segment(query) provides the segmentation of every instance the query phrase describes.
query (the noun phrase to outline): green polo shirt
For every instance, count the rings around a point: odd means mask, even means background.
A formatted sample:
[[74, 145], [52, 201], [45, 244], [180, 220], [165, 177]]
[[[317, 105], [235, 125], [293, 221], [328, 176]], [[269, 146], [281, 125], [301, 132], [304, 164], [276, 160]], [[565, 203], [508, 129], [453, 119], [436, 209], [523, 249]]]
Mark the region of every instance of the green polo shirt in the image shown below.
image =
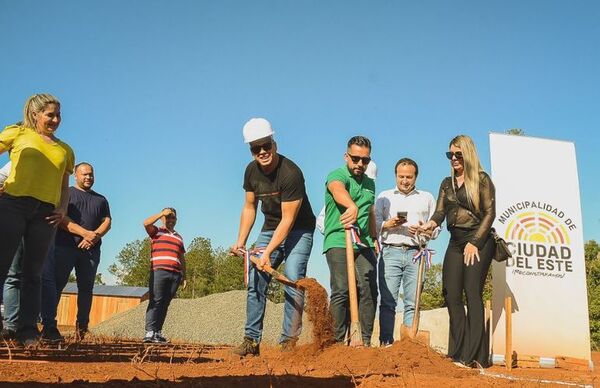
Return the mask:
[[[375, 181], [363, 174], [362, 180], [358, 181], [351, 173], [345, 165], [329, 173], [326, 182], [326, 187], [333, 181], [339, 181], [343, 183], [349, 193], [351, 198], [358, 208], [358, 217], [356, 223], [360, 229], [361, 239], [362, 243], [370, 247], [374, 246], [373, 240], [369, 235], [369, 208], [374, 205], [375, 197]], [[346, 208], [336, 203], [330, 191], [326, 188], [325, 197], [326, 212], [325, 213], [325, 225], [323, 253], [332, 248], [345, 248], [345, 231], [339, 219]], [[355, 245], [355, 249], [359, 248]]]

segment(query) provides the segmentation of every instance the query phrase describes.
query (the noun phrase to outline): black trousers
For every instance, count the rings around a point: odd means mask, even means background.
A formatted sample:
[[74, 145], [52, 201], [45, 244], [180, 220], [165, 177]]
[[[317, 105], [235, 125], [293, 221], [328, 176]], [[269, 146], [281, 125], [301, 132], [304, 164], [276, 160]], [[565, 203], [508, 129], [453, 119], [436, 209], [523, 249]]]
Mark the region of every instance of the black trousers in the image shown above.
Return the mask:
[[41, 296], [41, 278], [43, 263], [55, 234], [56, 229], [48, 223], [46, 219], [54, 210], [54, 206], [31, 197], [17, 197], [4, 193], [0, 198], [0, 277], [4, 278], [7, 274], [19, 246], [23, 242], [23, 252], [21, 264], [21, 278], [19, 312], [17, 333], [20, 338], [27, 339], [32, 338], [38, 335], [37, 322], [40, 312]]
[[[489, 367], [489, 337], [485, 330], [484, 309], [482, 297], [485, 281], [495, 248], [495, 241], [489, 236], [483, 248], [479, 252], [480, 261], [476, 260], [474, 265], [465, 266], [463, 251], [474, 231], [455, 228], [451, 231], [451, 238], [445, 256], [443, 266], [443, 293], [448, 310], [450, 321], [448, 356], [455, 360], [469, 364], [475, 361], [485, 367]], [[467, 313], [465, 314], [463, 299], [463, 292], [466, 298], [467, 306]]]
[[[355, 263], [359, 311], [359, 320], [361, 328], [363, 342], [366, 346], [370, 345], [376, 311], [378, 294], [376, 270], [376, 256], [371, 248], [355, 251]], [[350, 314], [348, 280], [345, 248], [331, 248], [325, 253], [330, 271], [331, 298], [330, 307], [333, 319], [336, 342], [344, 342], [350, 323]]]

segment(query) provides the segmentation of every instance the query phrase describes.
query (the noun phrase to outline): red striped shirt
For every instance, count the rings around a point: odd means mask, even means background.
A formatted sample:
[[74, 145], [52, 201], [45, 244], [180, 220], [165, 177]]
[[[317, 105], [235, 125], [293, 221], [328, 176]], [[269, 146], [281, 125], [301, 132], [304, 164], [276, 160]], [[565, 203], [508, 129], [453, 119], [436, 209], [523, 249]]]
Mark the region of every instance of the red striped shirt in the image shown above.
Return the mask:
[[151, 239], [151, 265], [153, 271], [160, 269], [176, 272], [182, 272], [182, 267], [180, 259], [185, 252], [183, 238], [176, 232], [169, 232], [166, 228], [154, 226], [152, 230], [147, 232]]

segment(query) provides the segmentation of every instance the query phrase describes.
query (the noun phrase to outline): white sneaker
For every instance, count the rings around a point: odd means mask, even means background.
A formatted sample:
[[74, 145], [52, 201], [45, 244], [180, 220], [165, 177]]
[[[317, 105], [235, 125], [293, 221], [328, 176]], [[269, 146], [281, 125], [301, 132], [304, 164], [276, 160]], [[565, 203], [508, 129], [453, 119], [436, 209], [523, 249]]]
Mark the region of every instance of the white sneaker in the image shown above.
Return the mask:
[[153, 331], [148, 331], [144, 337], [143, 339], [143, 343], [152, 343], [154, 340], [155, 332]]

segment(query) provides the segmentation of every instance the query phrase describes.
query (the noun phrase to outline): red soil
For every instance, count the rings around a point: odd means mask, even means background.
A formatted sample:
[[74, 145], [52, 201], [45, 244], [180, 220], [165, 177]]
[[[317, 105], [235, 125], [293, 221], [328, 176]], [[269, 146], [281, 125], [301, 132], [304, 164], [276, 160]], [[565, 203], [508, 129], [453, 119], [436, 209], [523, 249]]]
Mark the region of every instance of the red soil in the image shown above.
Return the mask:
[[[241, 359], [232, 355], [228, 348], [178, 344], [145, 348], [140, 343], [90, 340], [83, 344], [69, 344], [67, 349], [42, 348], [33, 351], [11, 348], [11, 362], [6, 349], [0, 348], [0, 386], [46, 386], [51, 384], [87, 387], [99, 385], [120, 386], [125, 384], [136, 387], [176, 386], [237, 387], [355, 387], [376, 387], [421, 386], [438, 388], [449, 386], [502, 386], [533, 387], [553, 385], [542, 384], [540, 380], [550, 380], [581, 384], [593, 385], [600, 381], [598, 372], [557, 369], [516, 369], [510, 372], [500, 367], [493, 367], [483, 372], [494, 376], [484, 376], [477, 370], [459, 368], [442, 356], [421, 344], [407, 340], [395, 343], [391, 348], [351, 348], [337, 344], [317, 353], [308, 345], [284, 353], [272, 348], [262, 349], [262, 356]], [[600, 365], [600, 353], [592, 353], [596, 365]], [[521, 379], [514, 382], [498, 376], [507, 375]]]
[[312, 338], [314, 350], [320, 350], [334, 343], [333, 330], [333, 322], [329, 307], [328, 295], [325, 289], [313, 278], [305, 278], [298, 281], [297, 284], [305, 289], [306, 293], [306, 307], [308, 318], [312, 323]]

